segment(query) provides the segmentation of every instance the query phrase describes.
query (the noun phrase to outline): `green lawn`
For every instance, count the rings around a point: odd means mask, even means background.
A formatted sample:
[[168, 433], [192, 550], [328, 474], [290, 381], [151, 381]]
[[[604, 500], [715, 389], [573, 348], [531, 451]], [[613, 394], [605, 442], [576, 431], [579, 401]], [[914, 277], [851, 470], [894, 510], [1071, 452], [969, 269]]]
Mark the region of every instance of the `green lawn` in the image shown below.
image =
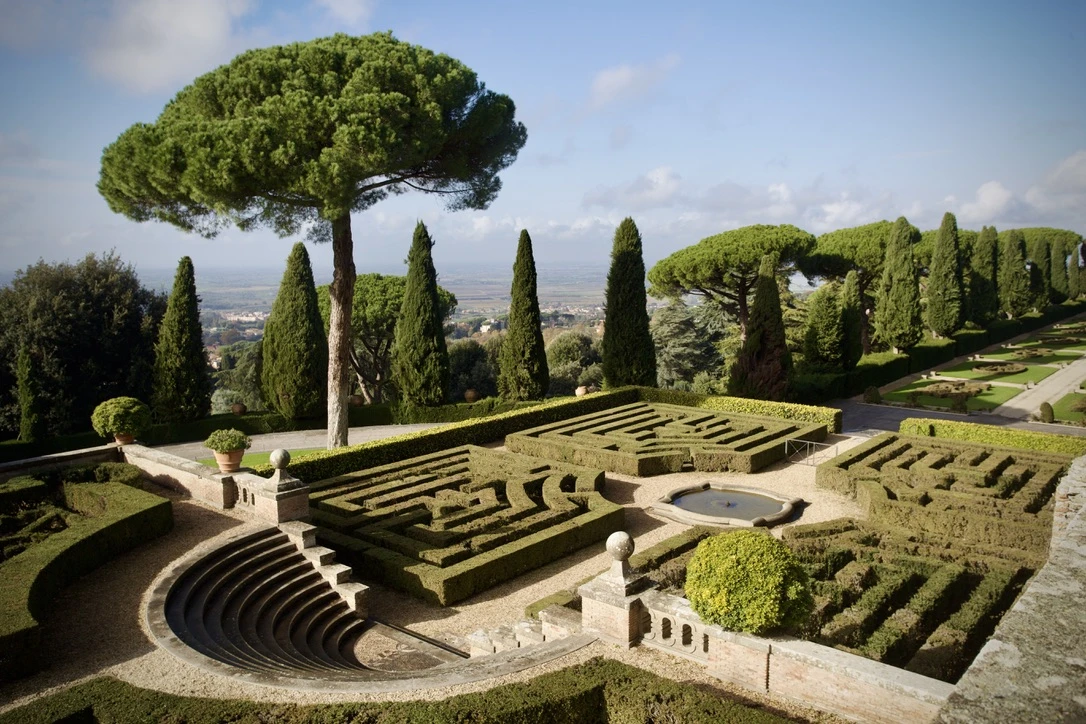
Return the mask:
[[1021, 359], [1014, 356], [1013, 351], [1010, 350], [1003, 352], [984, 354], [983, 359], [1006, 360], [1020, 362], [1025, 364], [1036, 365], [1063, 363], [1079, 360], [1082, 356], [1073, 352], [1054, 352], [1051, 354], [1025, 359]]
[[1025, 371], [1011, 374], [988, 374], [972, 369], [984, 361], [967, 361], [946, 369], [938, 371], [939, 375], [963, 379], [973, 379], [981, 381], [987, 381], [998, 380], [1002, 382], [1023, 384], [1027, 382], [1038, 382], [1057, 371], [1057, 368], [1038, 364], [1030, 364], [1030, 360], [1020, 362], [1028, 367]]
[[[1021, 392], [1021, 388], [992, 385], [987, 391], [968, 399], [967, 406], [969, 410], [992, 410]], [[923, 379], [909, 384], [891, 391], [883, 395], [884, 400], [905, 403], [909, 402], [908, 396], [912, 390], [922, 388], [932, 384], [932, 380]], [[918, 401], [922, 406], [950, 408], [952, 402], [951, 398], [941, 398], [925, 395], [920, 395]]]
[[[253, 467], [258, 465], [269, 464], [271, 451], [266, 451], [262, 452], [256, 452], [246, 453], [243, 458], [241, 463], [242, 467]], [[302, 454], [325, 449], [323, 448], [306, 448], [308, 449], [290, 450], [292, 461], [297, 461]], [[202, 464], [206, 465], [213, 468], [217, 468], [217, 464], [214, 457], [197, 460]]]
[[1086, 420], [1084, 413], [1072, 410], [1071, 407], [1077, 402], [1086, 398], [1086, 394], [1078, 393], [1069, 393], [1054, 404], [1053, 405], [1053, 410], [1057, 421], [1080, 422]]
[[[1086, 351], [1086, 336], [1079, 332], [1074, 332], [1059, 330], [1056, 332], [1031, 337], [1018, 344], [1019, 346], [1026, 347], [1047, 347], [1065, 350], [1082, 350]], [[1057, 343], [1052, 341], [1059, 338], [1073, 338], [1079, 340], [1075, 342], [1063, 342]]]

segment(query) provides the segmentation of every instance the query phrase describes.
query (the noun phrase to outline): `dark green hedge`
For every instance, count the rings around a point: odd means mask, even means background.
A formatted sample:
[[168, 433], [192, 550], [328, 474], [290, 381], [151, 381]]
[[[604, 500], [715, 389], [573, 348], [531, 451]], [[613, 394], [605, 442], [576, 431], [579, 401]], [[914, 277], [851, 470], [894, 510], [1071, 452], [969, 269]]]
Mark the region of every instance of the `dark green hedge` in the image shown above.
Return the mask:
[[391, 408], [391, 424], [445, 423], [458, 422], [533, 407], [543, 403], [541, 401], [503, 401], [497, 397], [488, 397], [473, 403], [458, 403], [432, 407], [398, 406]]
[[38, 659], [40, 631], [37, 619], [60, 590], [79, 577], [126, 551], [168, 532], [173, 523], [170, 500], [118, 483], [66, 483], [63, 488], [66, 507], [84, 513], [84, 518], [71, 522], [68, 528], [29, 548], [0, 566], [0, 663], [0, 680], [28, 674], [45, 663]]
[[954, 359], [956, 355], [956, 343], [954, 339], [933, 339], [927, 338], [919, 344], [908, 350], [909, 364], [909, 373], [913, 374], [921, 372]]
[[1086, 453], [1086, 438], [1060, 434], [1029, 431], [983, 424], [924, 418], [907, 418], [900, 423], [899, 430], [902, 434], [933, 437], [1024, 449], [1045, 452], [1060, 453], [1076, 456]]
[[582, 664], [540, 676], [530, 681], [505, 685], [480, 693], [465, 694], [434, 702], [426, 701], [301, 705], [185, 697], [139, 688], [112, 678], [94, 679], [0, 715], [0, 724], [40, 724], [62, 721], [108, 721], [117, 724], [142, 724], [163, 721], [209, 724], [227, 721], [296, 724], [307, 722], [354, 722], [372, 724], [415, 722], [477, 724], [493, 723], [586, 724], [661, 722], [679, 722], [694, 724], [769, 724], [788, 721], [766, 711], [724, 699], [720, 694], [691, 685], [678, 683], [613, 660], [594, 658]]
[[964, 356], [975, 353], [991, 344], [988, 330], [982, 329], [977, 330], [960, 330], [953, 335], [955, 343], [955, 356]]
[[700, 408], [709, 410], [789, 420], [797, 422], [817, 423], [826, 425], [828, 431], [834, 433], [841, 431], [843, 413], [837, 409], [800, 404], [724, 396], [710, 396], [677, 390], [640, 387], [639, 401], [654, 402]]

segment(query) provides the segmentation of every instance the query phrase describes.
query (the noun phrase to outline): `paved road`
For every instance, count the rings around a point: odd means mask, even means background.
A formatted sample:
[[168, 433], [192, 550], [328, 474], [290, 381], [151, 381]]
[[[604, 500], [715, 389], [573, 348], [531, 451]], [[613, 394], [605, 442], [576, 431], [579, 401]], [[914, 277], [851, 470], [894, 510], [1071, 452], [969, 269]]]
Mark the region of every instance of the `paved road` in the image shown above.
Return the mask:
[[952, 420], [1011, 427], [1019, 429], [1086, 437], [1086, 428], [1077, 426], [1035, 423], [1004, 417], [989, 413], [972, 413], [967, 416], [928, 409], [918, 409], [866, 404], [853, 399], [834, 401], [826, 405], [843, 410], [843, 432], [850, 434], [878, 433], [884, 431], [898, 431], [901, 420], [911, 417], [919, 417]]
[[[325, 447], [327, 442], [327, 431], [323, 429], [264, 434], [252, 436], [252, 446], [250, 450], [254, 452], [270, 451], [281, 448], [291, 451]], [[393, 425], [358, 427], [349, 429], [348, 441], [351, 445], [433, 427], [434, 423]], [[213, 453], [200, 442], [179, 444], [165, 445], [156, 448], [193, 461], [212, 457]]]
[[1027, 390], [1023, 391], [994, 410], [993, 414], [1014, 419], [1028, 420], [1030, 415], [1038, 414], [1040, 404], [1046, 401], [1054, 403], [1069, 393], [1079, 391], [1079, 385], [1086, 377], [1086, 356], [1072, 362]]

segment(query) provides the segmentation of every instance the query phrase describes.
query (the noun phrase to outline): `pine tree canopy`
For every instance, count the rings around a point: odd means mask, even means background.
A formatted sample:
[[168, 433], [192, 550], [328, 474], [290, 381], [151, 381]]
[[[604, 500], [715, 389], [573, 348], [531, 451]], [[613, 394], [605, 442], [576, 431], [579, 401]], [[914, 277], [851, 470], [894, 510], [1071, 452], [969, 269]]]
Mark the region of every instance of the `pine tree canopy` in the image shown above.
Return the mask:
[[449, 383], [449, 361], [445, 339], [443, 310], [438, 293], [437, 277], [432, 258], [432, 241], [424, 224], [420, 220], [416, 227], [408, 259], [408, 271], [402, 305], [396, 326], [392, 360], [393, 377], [403, 403], [416, 406], [437, 406], [443, 404]]
[[1025, 242], [1023, 234], [1018, 230], [1012, 230], [1000, 234], [1001, 246], [999, 257], [999, 278], [998, 291], [1002, 310], [1012, 319], [1019, 317], [1029, 311], [1031, 305], [1030, 286], [1030, 277], [1027, 273]]
[[514, 264], [508, 325], [508, 330], [504, 336], [499, 355], [499, 370], [498, 387], [500, 396], [509, 400], [523, 400], [542, 399], [547, 393], [550, 376], [543, 340], [537, 292], [537, 278], [530, 236], [526, 230], [521, 230]]
[[273, 307], [265, 325], [262, 347], [262, 384], [265, 403], [288, 419], [319, 417], [325, 413], [325, 397], [327, 385], [327, 340], [319, 309], [310, 260], [303, 243], [299, 242], [292, 248]]
[[440, 193], [450, 209], [487, 208], [502, 187], [498, 174], [515, 160], [526, 139], [525, 127], [515, 120], [515, 106], [510, 98], [487, 90], [474, 72], [453, 58], [395, 39], [390, 32], [357, 37], [342, 35], [248, 51], [182, 89], [154, 123], [136, 123], [104, 150], [98, 188], [112, 210], [136, 221], [159, 220], [211, 237], [232, 223], [244, 231], [267, 226], [283, 237], [310, 228], [310, 239], [333, 242], [332, 311], [329, 330], [328, 447], [347, 445], [345, 396], [348, 389], [351, 303], [355, 279], [350, 213], [362, 211], [389, 196], [411, 190]]
[[655, 386], [657, 381], [656, 356], [649, 325], [641, 236], [632, 218], [627, 217], [620, 224], [615, 232], [605, 295], [605, 326], [601, 348], [604, 382], [607, 387], [630, 385]]
[[189, 256], [180, 259], [173, 286], [160, 327], [154, 362], [152, 407], [157, 419], [166, 422], [184, 422], [203, 418], [209, 413], [212, 388], [208, 362], [202, 339], [202, 328], [199, 316], [199, 299], [196, 292], [193, 264]]
[[923, 337], [920, 309], [920, 299], [916, 265], [913, 258], [912, 249], [919, 237], [919, 232], [902, 216], [895, 222], [887, 248], [882, 277], [876, 301], [875, 326], [877, 337], [897, 351], [906, 350], [917, 344]]
[[720, 355], [713, 343], [714, 335], [710, 334], [700, 325], [693, 310], [680, 300], [674, 300], [654, 313], [650, 322], [650, 329], [656, 350], [658, 383], [661, 387], [675, 387], [680, 383], [691, 384], [698, 373], [712, 372], [716, 376], [722, 363]]
[[790, 390], [792, 367], [792, 357], [787, 345], [776, 274], [779, 264], [776, 254], [765, 254], [760, 266], [751, 310], [747, 335], [740, 351], [730, 371], [727, 391], [732, 395], [770, 400], [784, 400]]
[[790, 266], [811, 252], [815, 243], [814, 235], [790, 225], [752, 225], [710, 236], [659, 261], [648, 273], [651, 295], [656, 298], [676, 299], [691, 294], [705, 297], [738, 320], [744, 336], [748, 329], [750, 299], [754, 291], [762, 258], [770, 254], [776, 255], [784, 269], [778, 269], [779, 274], [786, 272]]
[[973, 246], [969, 270], [970, 320], [984, 328], [997, 316], [999, 309], [998, 282], [998, 259], [999, 245], [997, 232], [995, 227], [984, 226]]
[[962, 320], [963, 295], [957, 225], [954, 215], [948, 212], [944, 216], [935, 242], [929, 271], [927, 289], [927, 303], [924, 314], [928, 326], [938, 337], [948, 337], [960, 328]]

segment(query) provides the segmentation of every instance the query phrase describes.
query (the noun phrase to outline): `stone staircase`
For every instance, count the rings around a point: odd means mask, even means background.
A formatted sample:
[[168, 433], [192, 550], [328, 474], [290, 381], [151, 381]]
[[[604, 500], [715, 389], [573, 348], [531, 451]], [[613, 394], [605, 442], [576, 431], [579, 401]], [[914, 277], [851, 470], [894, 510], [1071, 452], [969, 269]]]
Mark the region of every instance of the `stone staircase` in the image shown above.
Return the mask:
[[286, 531], [273, 527], [233, 541], [193, 564], [175, 582], [166, 597], [165, 616], [169, 627], [184, 644], [217, 661], [249, 671], [300, 678], [323, 678], [367, 669], [353, 654], [355, 644], [367, 627], [365, 616], [365, 586], [349, 580], [350, 568], [334, 562], [334, 552], [315, 546], [315, 531], [305, 531], [305, 524], [284, 524]]
[[539, 613], [539, 619], [527, 619], [489, 629], [481, 629], [467, 636], [468, 651], [472, 658], [525, 647], [575, 635], [581, 632], [581, 616], [579, 612], [559, 606], [551, 606]]

